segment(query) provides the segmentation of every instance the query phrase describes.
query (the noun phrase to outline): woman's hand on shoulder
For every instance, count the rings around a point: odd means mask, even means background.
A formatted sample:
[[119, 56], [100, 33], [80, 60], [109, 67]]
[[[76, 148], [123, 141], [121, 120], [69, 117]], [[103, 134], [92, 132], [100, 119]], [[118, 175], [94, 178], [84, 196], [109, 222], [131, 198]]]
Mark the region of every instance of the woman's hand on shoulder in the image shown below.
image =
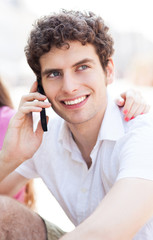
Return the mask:
[[121, 93], [119, 97], [115, 100], [117, 105], [121, 107], [123, 107], [123, 112], [125, 121], [128, 121], [132, 119], [141, 114], [145, 114], [145, 113], [149, 112], [150, 107], [148, 103], [147, 104], [145, 100], [142, 96], [141, 93], [132, 89], [130, 89], [125, 92]]

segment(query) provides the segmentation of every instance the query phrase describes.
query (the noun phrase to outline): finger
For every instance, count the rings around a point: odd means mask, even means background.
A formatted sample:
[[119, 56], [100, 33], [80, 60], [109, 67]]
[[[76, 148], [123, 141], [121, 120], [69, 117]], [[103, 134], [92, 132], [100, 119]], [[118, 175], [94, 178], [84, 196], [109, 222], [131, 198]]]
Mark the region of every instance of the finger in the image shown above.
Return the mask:
[[127, 118], [133, 117], [130, 115], [133, 115], [138, 107], [141, 105], [143, 100], [140, 94], [136, 92], [135, 91], [135, 95], [134, 96], [134, 91], [128, 91], [127, 94], [127, 96], [125, 104], [123, 108], [123, 112]]
[[42, 101], [46, 100], [46, 96], [41, 94], [37, 92], [33, 92], [35, 93], [30, 93], [26, 95], [23, 95], [20, 102], [19, 107], [20, 108], [25, 102], [37, 100]]
[[30, 93], [35, 92], [37, 91], [38, 83], [36, 80], [32, 85], [30, 89]]
[[37, 137], [39, 137], [41, 140], [43, 135], [43, 130], [41, 125], [41, 121], [39, 120], [35, 133]]
[[131, 107], [130, 112], [127, 112], [129, 113], [125, 115], [126, 121], [127, 121], [134, 118], [135, 117], [142, 114], [149, 112], [150, 108], [150, 107], [149, 105], [145, 103], [143, 99], [140, 100], [142, 101], [138, 100], [140, 102], [136, 103], [135, 101]]
[[124, 106], [125, 102], [125, 101], [120, 95], [119, 97], [115, 99], [116, 104], [120, 107]]
[[127, 93], [129, 90], [126, 92], [124, 92], [120, 94], [120, 97], [124, 99], [125, 100], [126, 100], [127, 94]]
[[26, 101], [41, 100], [43, 100], [43, 102], [46, 98], [46, 96], [38, 92], [33, 92], [35, 93], [30, 93], [26, 95], [25, 95], [21, 98], [25, 99], [23, 100]]
[[45, 102], [43, 101], [33, 100], [35, 101], [26, 102], [21, 106], [26, 107], [36, 107], [45, 108], [49, 108], [51, 105], [51, 103], [46, 101]]
[[133, 99], [132, 98], [128, 98], [126, 101], [122, 111], [123, 111], [123, 113], [126, 117], [130, 111], [131, 108], [133, 103]]
[[[35, 134], [40, 137], [41, 136], [42, 136], [44, 132], [41, 125], [41, 121], [39, 121], [36, 129]], [[47, 115], [46, 118], [46, 119], [48, 125], [49, 118]]]
[[132, 119], [137, 116], [141, 114], [142, 114], [143, 110], [144, 112], [145, 104], [142, 104], [134, 103], [131, 108], [129, 113], [124, 117], [128, 119], [125, 120], [130, 119], [128, 120]]
[[141, 114], [146, 113], [148, 113], [149, 112], [151, 107], [149, 106], [151, 105], [146, 104], [144, 109]]
[[25, 114], [27, 114], [33, 112], [41, 112], [42, 110], [42, 108], [48, 108], [52, 105], [48, 102], [45, 102], [36, 101], [32, 102], [27, 102], [20, 107], [20, 111]]
[[138, 116], [139, 115], [144, 114], [145, 109], [145, 105], [140, 105], [137, 109], [134, 115], [134, 117]]

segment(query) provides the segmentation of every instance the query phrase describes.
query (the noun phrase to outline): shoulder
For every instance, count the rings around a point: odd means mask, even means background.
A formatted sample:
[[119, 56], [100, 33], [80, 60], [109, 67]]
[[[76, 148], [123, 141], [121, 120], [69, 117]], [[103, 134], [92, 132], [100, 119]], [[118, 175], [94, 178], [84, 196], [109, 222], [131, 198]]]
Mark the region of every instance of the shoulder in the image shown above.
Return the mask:
[[142, 132], [147, 130], [152, 132], [153, 130], [153, 115], [152, 113], [149, 113], [141, 115], [138, 116], [134, 119], [129, 121], [128, 123], [124, 122], [125, 129], [125, 133], [134, 132]]
[[126, 128], [126, 132], [122, 138], [118, 141], [117, 145], [118, 161], [119, 159], [118, 166], [118, 177], [116, 178], [131, 177], [135, 177], [153, 180], [153, 176], [152, 172], [153, 166], [153, 116], [150, 114], [146, 114], [139, 116], [132, 120], [131, 119], [131, 123], [125, 123]]
[[136, 148], [138, 148], [140, 153], [141, 152], [145, 150], [144, 149], [145, 147], [150, 145], [150, 150], [153, 149], [151, 146], [153, 143], [153, 115], [149, 113], [147, 114], [141, 115], [132, 120], [128, 122], [125, 122], [124, 120], [124, 130], [125, 132], [122, 138], [118, 141], [120, 148], [124, 146], [130, 149], [127, 151], [135, 151]]
[[146, 114], [139, 116], [132, 120], [127, 123], [125, 121], [124, 126], [125, 134], [117, 141], [116, 146], [118, 150], [121, 161], [122, 160], [126, 158], [129, 160], [130, 159], [134, 162], [138, 160], [139, 163], [140, 159], [146, 160], [144, 159], [149, 158], [153, 163], [153, 146], [153, 115], [151, 114]]

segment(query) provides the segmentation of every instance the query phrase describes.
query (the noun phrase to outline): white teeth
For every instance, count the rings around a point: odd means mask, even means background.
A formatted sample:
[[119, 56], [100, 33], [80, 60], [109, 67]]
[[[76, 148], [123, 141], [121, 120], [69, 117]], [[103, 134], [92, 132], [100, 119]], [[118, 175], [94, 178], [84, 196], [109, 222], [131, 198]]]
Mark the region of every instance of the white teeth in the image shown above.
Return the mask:
[[65, 101], [63, 102], [67, 105], [72, 105], [77, 104], [85, 100], [86, 98], [86, 96], [82, 97], [81, 97], [72, 101], [73, 100], [69, 101]]

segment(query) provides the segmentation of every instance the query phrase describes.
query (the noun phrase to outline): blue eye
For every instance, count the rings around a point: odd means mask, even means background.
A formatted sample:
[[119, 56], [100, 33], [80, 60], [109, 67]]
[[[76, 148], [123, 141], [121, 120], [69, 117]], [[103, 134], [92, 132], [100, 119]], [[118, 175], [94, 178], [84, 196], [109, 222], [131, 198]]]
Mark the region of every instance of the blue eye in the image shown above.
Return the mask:
[[86, 64], [85, 66], [84, 64], [82, 67], [83, 70], [87, 68]]
[[77, 69], [80, 70], [84, 70], [88, 68], [88, 66], [86, 65], [82, 65]]
[[60, 72], [58, 71], [52, 71], [49, 75], [49, 77], [53, 78], [56, 77], [60, 76]]

